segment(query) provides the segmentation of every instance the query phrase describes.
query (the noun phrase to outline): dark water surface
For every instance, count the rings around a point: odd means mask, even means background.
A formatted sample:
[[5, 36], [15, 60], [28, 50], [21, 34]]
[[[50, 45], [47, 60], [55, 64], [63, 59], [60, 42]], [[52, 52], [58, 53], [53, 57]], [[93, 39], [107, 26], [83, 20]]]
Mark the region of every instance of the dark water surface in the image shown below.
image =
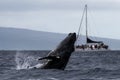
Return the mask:
[[[96, 52], [98, 51], [84, 52], [75, 52], [72, 54], [68, 64], [65, 70], [57, 70], [51, 69], [47, 70], [39, 69], [33, 69], [31, 68], [39, 64], [39, 66], [44, 62], [36, 60], [40, 57], [46, 56], [49, 51], [0, 51], [0, 80], [120, 80], [120, 51], [102, 51]], [[29, 67], [31, 69], [28, 69], [28, 65]]]

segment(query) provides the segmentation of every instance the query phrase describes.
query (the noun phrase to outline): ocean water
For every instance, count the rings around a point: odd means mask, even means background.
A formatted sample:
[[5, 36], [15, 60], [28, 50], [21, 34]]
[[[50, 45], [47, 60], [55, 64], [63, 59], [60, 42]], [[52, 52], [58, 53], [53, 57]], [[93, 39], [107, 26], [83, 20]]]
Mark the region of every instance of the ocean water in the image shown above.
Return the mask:
[[43, 65], [43, 61], [38, 61], [37, 59], [40, 57], [46, 56], [49, 51], [0, 51], [0, 80], [120, 80], [120, 51], [96, 51], [80, 52], [76, 52], [72, 53], [72, 54], [68, 63], [65, 70], [46, 69], [34, 69], [31, 67], [37, 66], [41, 66], [42, 63]]

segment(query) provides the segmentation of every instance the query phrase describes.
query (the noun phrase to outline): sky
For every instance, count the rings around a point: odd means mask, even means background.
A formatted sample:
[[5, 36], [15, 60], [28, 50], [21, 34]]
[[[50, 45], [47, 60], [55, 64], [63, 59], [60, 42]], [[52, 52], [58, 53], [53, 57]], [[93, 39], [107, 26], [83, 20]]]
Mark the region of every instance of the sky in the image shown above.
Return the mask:
[[[99, 37], [116, 39], [120, 39], [120, 0], [0, 0], [0, 27], [4, 27], [21, 28], [34, 30], [43, 31], [60, 33], [64, 33], [77, 32], [80, 24], [81, 18], [85, 4], [89, 5], [88, 6], [88, 32], [90, 36], [95, 36]], [[84, 35], [85, 35], [85, 24], [83, 20], [82, 28], [80, 33]]]

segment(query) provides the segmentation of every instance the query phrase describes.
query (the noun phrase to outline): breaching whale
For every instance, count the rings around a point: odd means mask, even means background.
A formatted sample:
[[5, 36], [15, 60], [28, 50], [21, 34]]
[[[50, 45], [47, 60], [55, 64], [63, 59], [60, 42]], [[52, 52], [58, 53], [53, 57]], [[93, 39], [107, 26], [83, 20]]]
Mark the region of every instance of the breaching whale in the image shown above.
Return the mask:
[[62, 41], [61, 42], [57, 47], [57, 48], [49, 53], [46, 57], [40, 58], [37, 60], [42, 60], [46, 59], [46, 62], [39, 68], [44, 69], [59, 69], [64, 70], [68, 62], [72, 52], [76, 49], [74, 49], [74, 44], [76, 40], [76, 33], [69, 33], [67, 37]]

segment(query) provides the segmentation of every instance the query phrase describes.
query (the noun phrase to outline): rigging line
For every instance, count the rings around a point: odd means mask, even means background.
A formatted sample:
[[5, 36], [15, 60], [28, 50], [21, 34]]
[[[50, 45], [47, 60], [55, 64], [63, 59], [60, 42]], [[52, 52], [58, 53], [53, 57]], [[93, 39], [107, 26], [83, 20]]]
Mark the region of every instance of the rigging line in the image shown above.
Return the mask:
[[82, 16], [79, 27], [77, 35], [77, 40], [79, 37], [80, 31], [82, 24], [85, 12], [85, 9], [87, 8], [84, 8]]
[[[96, 20], [95, 22], [94, 18], [92, 14], [94, 12], [89, 9], [88, 12], [91, 18], [91, 22], [92, 21], [91, 23], [94, 24], [92, 25], [96, 27]], [[97, 38], [96, 37], [91, 35], [93, 38], [97, 40]], [[93, 31], [93, 34], [97, 33]]]

